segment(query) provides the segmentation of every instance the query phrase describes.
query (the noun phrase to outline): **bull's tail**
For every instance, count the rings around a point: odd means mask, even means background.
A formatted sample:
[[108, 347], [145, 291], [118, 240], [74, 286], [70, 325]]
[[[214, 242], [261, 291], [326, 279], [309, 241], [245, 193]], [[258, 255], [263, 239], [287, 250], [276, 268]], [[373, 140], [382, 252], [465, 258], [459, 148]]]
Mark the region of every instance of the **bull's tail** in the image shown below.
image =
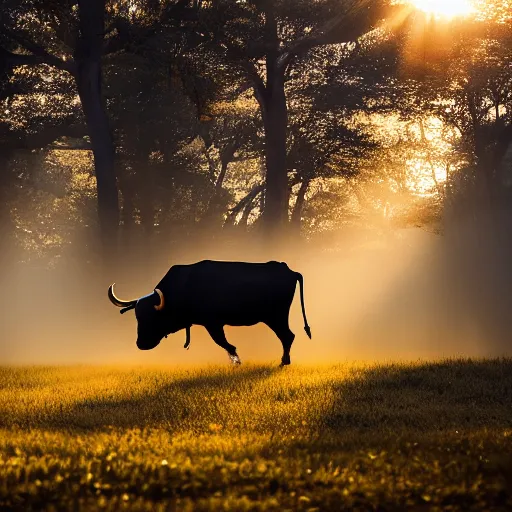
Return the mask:
[[304, 321], [305, 324], [304, 329], [306, 333], [310, 339], [312, 338], [311, 331], [307, 321], [304, 300], [304, 295], [303, 276], [299, 273], [296, 272], [297, 280], [299, 282], [300, 288], [300, 297], [302, 310]]

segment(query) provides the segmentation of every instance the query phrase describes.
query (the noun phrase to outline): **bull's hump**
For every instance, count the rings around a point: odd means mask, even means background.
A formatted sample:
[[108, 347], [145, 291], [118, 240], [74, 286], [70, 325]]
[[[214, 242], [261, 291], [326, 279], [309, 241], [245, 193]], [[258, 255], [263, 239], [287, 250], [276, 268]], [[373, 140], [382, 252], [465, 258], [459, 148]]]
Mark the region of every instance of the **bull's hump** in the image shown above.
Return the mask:
[[266, 262], [245, 262], [241, 261], [223, 260], [204, 260], [192, 265], [207, 264], [236, 265], [252, 265], [256, 266], [267, 265], [279, 265], [287, 267], [289, 266], [284, 262], [280, 262], [275, 260], [271, 260]]
[[210, 269], [216, 275], [218, 270], [221, 274], [227, 271], [244, 272], [253, 269], [276, 268], [280, 268], [284, 270], [290, 270], [288, 266], [285, 262], [279, 262], [274, 260], [266, 262], [249, 262], [218, 260], [210, 260], [206, 259], [192, 264], [183, 264], [173, 265], [169, 270], [159, 286], [170, 279], [174, 280], [177, 279], [181, 281], [189, 276], [195, 275], [196, 270], [203, 269], [203, 270]]

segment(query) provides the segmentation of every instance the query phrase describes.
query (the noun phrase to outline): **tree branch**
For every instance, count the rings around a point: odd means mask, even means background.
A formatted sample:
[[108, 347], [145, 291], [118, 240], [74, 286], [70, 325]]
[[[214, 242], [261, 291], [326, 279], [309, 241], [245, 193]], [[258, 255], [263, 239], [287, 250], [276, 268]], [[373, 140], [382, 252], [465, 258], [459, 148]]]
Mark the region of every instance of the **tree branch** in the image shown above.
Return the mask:
[[135, 47], [147, 42], [153, 37], [166, 30], [165, 26], [171, 23], [176, 22], [172, 28], [176, 31], [181, 31], [186, 30], [178, 23], [188, 21], [196, 21], [198, 17], [197, 12], [197, 7], [188, 7], [190, 0], [178, 0], [176, 3], [168, 5], [164, 10], [159, 20], [147, 27], [137, 26], [128, 22], [126, 19], [120, 18], [115, 19], [109, 26], [106, 32], [107, 35], [117, 29], [117, 34], [105, 39], [104, 54], [106, 55], [120, 51], [129, 51]]
[[244, 209], [246, 205], [253, 201], [257, 196], [260, 193], [264, 190], [265, 184], [261, 183], [256, 185], [250, 190], [248, 194], [241, 199], [238, 204], [231, 209], [225, 224], [226, 225], [232, 224], [237, 214]]
[[19, 54], [10, 52], [2, 48], [0, 50], [0, 55], [3, 60], [14, 66], [21, 65], [32, 65], [45, 64], [73, 74], [75, 73], [75, 64], [73, 60], [65, 61], [47, 52], [44, 48], [25, 37], [5, 27], [1, 30], [10, 38], [32, 54]]
[[26, 65], [31, 66], [45, 64], [70, 73], [75, 74], [75, 66], [74, 61], [63, 61], [50, 55], [50, 58], [31, 54], [18, 54], [10, 52], [0, 47], [0, 61], [8, 64], [13, 67]]
[[[52, 144], [58, 139], [64, 136], [72, 138], [79, 138], [84, 137], [87, 133], [86, 127], [82, 125], [74, 125], [64, 121], [62, 124], [50, 127], [36, 133], [27, 133], [24, 131], [18, 134], [20, 135], [13, 134], [13, 141], [12, 139], [9, 144], [12, 149], [24, 150], [33, 150], [45, 148]], [[59, 149], [56, 145], [53, 149]]]
[[[330, 44], [335, 44], [354, 42], [363, 35], [369, 31], [368, 25], [365, 21], [369, 15], [377, 21], [380, 13], [377, 11], [372, 11], [373, 4], [372, 0], [351, 0], [350, 6], [337, 15], [330, 21], [326, 23], [312, 34], [300, 38], [293, 43], [286, 49], [282, 51], [278, 61], [278, 65], [281, 69], [285, 70], [295, 56], [302, 54], [315, 47]], [[410, 6], [397, 5], [394, 10], [398, 11], [393, 15], [398, 19], [402, 19], [400, 15], [411, 11]]]
[[267, 89], [263, 80], [260, 76], [253, 62], [249, 61], [243, 61], [239, 64], [245, 71], [250, 82], [251, 82], [255, 97], [259, 104], [263, 113], [266, 106], [267, 96]]

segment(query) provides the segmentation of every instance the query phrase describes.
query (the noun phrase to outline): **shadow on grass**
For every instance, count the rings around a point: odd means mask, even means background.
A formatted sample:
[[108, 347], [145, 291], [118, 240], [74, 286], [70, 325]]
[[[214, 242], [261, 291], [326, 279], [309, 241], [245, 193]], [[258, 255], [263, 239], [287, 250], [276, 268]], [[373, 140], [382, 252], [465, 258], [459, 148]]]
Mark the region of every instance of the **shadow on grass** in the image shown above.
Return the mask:
[[[286, 432], [313, 439], [332, 437], [340, 439], [366, 435], [384, 438], [405, 433], [430, 433], [461, 430], [512, 429], [512, 359], [483, 360], [458, 360], [418, 365], [392, 364], [352, 370], [319, 386], [301, 388], [299, 375], [296, 381], [290, 376], [290, 392], [283, 402], [280, 391], [275, 393], [275, 404], [267, 393], [262, 397], [254, 387], [281, 370], [264, 366], [210, 369], [176, 377], [171, 373], [136, 372], [128, 375], [111, 393], [106, 384], [100, 396], [71, 401], [59, 400], [57, 385], [55, 398], [50, 403], [9, 413], [0, 410], [0, 427], [10, 427], [91, 431], [111, 428], [142, 428], [163, 426], [173, 432], [207, 433], [212, 424], [221, 423], [242, 431], [247, 423], [256, 429], [259, 420], [264, 421], [259, 431], [280, 435]], [[268, 417], [256, 419], [251, 408], [246, 406], [248, 400], [258, 400], [259, 396], [269, 407]], [[304, 427], [298, 426], [290, 415], [289, 407], [309, 411], [311, 418]], [[315, 393], [332, 396], [327, 407], [318, 409]], [[124, 392], [123, 385], [131, 392], [131, 397]]]
[[67, 405], [56, 398], [51, 407], [45, 407], [32, 414], [28, 411], [23, 414], [10, 415], [0, 413], [0, 427], [36, 428], [54, 430], [103, 430], [107, 428], [144, 428], [164, 425], [173, 430], [204, 431], [215, 416], [218, 405], [216, 398], [222, 396], [225, 401], [235, 399], [241, 401], [257, 382], [271, 376], [277, 369], [264, 366], [248, 366], [206, 370], [204, 374], [174, 378], [173, 373], [151, 374], [138, 373], [125, 385], [136, 392], [133, 397], [123, 398], [103, 396], [89, 398]]
[[457, 429], [512, 428], [512, 360], [508, 359], [482, 360], [454, 360], [437, 363], [413, 365], [390, 364], [354, 372], [353, 377], [333, 386], [334, 399], [330, 408], [323, 416], [321, 428], [328, 432], [340, 432], [347, 429], [370, 432], [391, 434], [403, 431], [432, 432]]
[[[307, 460], [312, 472], [321, 467], [338, 467], [347, 477], [342, 477], [345, 507], [340, 507], [340, 498], [333, 499], [326, 494], [314, 504], [325, 510], [511, 510], [512, 493], [512, 359], [482, 361], [458, 360], [412, 366], [395, 364], [357, 370], [344, 381], [331, 384], [333, 395], [330, 408], [318, 417], [317, 430], [295, 438], [268, 444], [261, 451], [270, 460], [283, 453], [286, 458]], [[311, 484], [316, 496], [324, 489], [322, 482]]]
[[[222, 417], [226, 424], [239, 424], [238, 430], [229, 431], [230, 441], [227, 451], [239, 446], [240, 418], [251, 413], [247, 401], [261, 399], [265, 407], [273, 400], [267, 416], [271, 420], [262, 433], [275, 433], [277, 438], [238, 453], [239, 461], [249, 468], [246, 474], [240, 471], [241, 465], [227, 464], [223, 468], [205, 456], [194, 457], [196, 446], [178, 445], [176, 449], [188, 452], [197, 461], [193, 473], [167, 466], [156, 472], [139, 462], [138, 470], [132, 459], [140, 444], [127, 444], [125, 456], [130, 462], [123, 471], [123, 464], [95, 466], [96, 479], [110, 482], [111, 487], [102, 489], [104, 495], [126, 493], [154, 502], [178, 497], [191, 500], [206, 499], [229, 492], [259, 502], [264, 496], [275, 495], [283, 509], [296, 510], [446, 510], [510, 510], [512, 487], [511, 437], [502, 433], [512, 427], [512, 359], [486, 361], [452, 361], [411, 366], [394, 364], [352, 370], [347, 377], [346, 368], [327, 370], [320, 387], [299, 382], [304, 370], [289, 373], [286, 380], [271, 379], [279, 370], [261, 366], [227, 369], [212, 369], [178, 378], [169, 373], [135, 373], [125, 384], [139, 395], [128, 399], [95, 398], [72, 403], [60, 412], [40, 410], [37, 416], [25, 418], [22, 427], [95, 432], [112, 427], [122, 428], [169, 427], [170, 432], [206, 432], [211, 421]], [[37, 502], [37, 511], [45, 506], [48, 494], [25, 495], [19, 509], [28, 510], [25, 500]], [[261, 471], [257, 464], [259, 456], [276, 463], [283, 472]], [[95, 499], [99, 492], [92, 482], [75, 486], [89, 499]], [[75, 496], [77, 491], [63, 483], [54, 500]], [[316, 418], [310, 425], [296, 426], [302, 414]], [[293, 436], [286, 433], [284, 420], [292, 419]], [[292, 389], [297, 393], [281, 393], [283, 384]], [[314, 408], [319, 403], [330, 403], [325, 409]], [[147, 394], [148, 383], [154, 383], [154, 389]], [[501, 455], [501, 459], [490, 462], [490, 458]], [[237, 510], [234, 500], [228, 509]], [[85, 473], [84, 468], [77, 468], [82, 477]], [[45, 489], [33, 486], [37, 493]]]

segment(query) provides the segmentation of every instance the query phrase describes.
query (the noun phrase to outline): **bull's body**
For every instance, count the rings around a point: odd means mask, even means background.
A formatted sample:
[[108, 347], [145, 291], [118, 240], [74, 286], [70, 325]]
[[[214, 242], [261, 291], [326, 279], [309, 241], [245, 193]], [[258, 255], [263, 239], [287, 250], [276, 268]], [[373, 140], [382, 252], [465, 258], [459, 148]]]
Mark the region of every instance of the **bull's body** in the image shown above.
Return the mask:
[[[311, 337], [310, 330], [306, 320], [303, 296], [303, 280], [301, 275], [293, 271], [284, 263], [275, 262], [259, 263], [225, 262], [208, 260], [188, 265], [174, 265], [155, 288], [155, 293], [134, 301], [124, 302], [115, 297], [111, 288], [109, 292], [113, 304], [135, 310], [138, 323], [138, 333], [137, 346], [144, 351], [156, 347], [164, 336], [186, 329], [188, 346], [191, 325], [203, 325], [217, 344], [226, 350], [234, 362], [240, 362], [235, 347], [227, 342], [224, 333], [224, 326], [251, 326], [261, 322], [269, 326], [281, 340], [284, 350], [282, 364], [290, 364], [289, 352], [294, 338], [288, 324], [289, 311], [298, 281], [301, 289], [301, 301], [306, 333]], [[160, 311], [155, 311], [158, 305], [161, 301], [162, 307]]]

